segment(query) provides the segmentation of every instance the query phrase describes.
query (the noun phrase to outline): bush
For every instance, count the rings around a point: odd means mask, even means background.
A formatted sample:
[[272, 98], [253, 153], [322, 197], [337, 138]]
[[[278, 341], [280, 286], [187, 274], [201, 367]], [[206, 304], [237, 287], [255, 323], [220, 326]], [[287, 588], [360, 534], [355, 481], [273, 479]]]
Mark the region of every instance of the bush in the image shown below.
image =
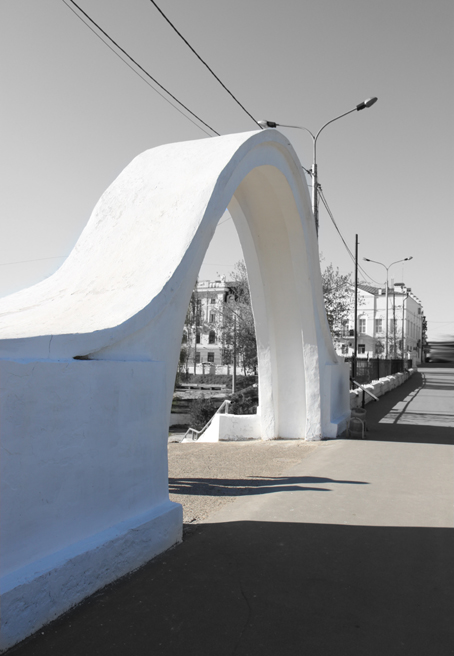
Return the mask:
[[[258, 380], [258, 376], [254, 375], [247, 376], [237, 376], [236, 381], [236, 389], [235, 393], [236, 393], [243, 389], [252, 387], [257, 384]], [[259, 388], [255, 388], [256, 390]]]
[[258, 387], [254, 385], [245, 388], [231, 395], [230, 400], [229, 413], [232, 414], [242, 415], [247, 414], [256, 414], [258, 403]]
[[194, 399], [190, 406], [191, 426], [197, 430], [201, 430], [212, 417], [223, 402], [223, 399], [211, 398], [206, 398], [202, 396], [200, 398]]

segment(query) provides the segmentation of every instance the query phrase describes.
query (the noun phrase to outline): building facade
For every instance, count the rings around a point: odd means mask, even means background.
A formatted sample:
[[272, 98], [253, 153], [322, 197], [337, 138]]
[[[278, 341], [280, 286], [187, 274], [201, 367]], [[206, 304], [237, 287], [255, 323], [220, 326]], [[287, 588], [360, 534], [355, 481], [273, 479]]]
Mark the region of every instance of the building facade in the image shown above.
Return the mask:
[[[422, 356], [424, 315], [421, 302], [404, 283], [396, 283], [388, 288], [388, 332], [386, 328], [386, 288], [382, 288], [360, 283], [357, 288], [361, 300], [358, 306], [357, 319], [358, 341], [358, 358], [384, 358], [386, 354], [386, 339], [388, 343], [388, 359], [399, 358], [412, 359], [420, 363]], [[337, 341], [336, 348], [339, 355], [350, 358], [354, 353], [354, 311], [343, 326], [341, 338]]]
[[186, 322], [183, 330], [181, 355], [180, 360], [180, 371], [190, 373], [231, 374], [233, 366], [233, 339], [226, 338], [225, 327], [224, 305], [228, 297], [232, 292], [234, 283], [227, 282], [224, 275], [215, 281], [208, 280], [198, 281], [191, 299]]

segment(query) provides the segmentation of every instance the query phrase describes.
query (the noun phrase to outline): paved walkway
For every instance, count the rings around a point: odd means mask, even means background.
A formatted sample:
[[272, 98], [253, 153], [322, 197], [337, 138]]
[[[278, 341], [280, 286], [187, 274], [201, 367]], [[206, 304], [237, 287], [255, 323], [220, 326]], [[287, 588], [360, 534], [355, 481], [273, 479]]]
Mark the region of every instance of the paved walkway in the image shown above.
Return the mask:
[[170, 655], [224, 656], [294, 656], [298, 654], [364, 656], [445, 656], [454, 654], [454, 537], [453, 497], [454, 463], [454, 367], [426, 367], [401, 387], [367, 408], [368, 441], [337, 440], [320, 443], [315, 451], [276, 480], [270, 492], [244, 497], [227, 506], [194, 531], [185, 542], [154, 560], [144, 568], [101, 592], [10, 652], [21, 656]]

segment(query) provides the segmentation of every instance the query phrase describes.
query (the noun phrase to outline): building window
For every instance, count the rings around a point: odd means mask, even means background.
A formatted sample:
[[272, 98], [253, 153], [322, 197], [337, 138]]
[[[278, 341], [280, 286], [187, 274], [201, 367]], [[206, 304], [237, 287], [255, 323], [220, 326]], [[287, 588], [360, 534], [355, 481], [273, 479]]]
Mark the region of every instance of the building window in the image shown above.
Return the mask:
[[210, 363], [214, 363], [214, 352], [208, 352], [207, 355], [207, 361]]
[[376, 318], [375, 321], [375, 332], [377, 333], [381, 333], [383, 330], [383, 322], [382, 318]]
[[212, 297], [210, 302], [212, 303], [210, 304], [215, 304], [216, 302], [216, 298], [214, 297]]
[[213, 323], [215, 322], [215, 314], [216, 313], [212, 312], [210, 314], [210, 322]]
[[359, 321], [359, 332], [362, 333], [366, 333], [366, 318], [360, 318]]
[[188, 340], [188, 336], [186, 332], [183, 332], [182, 341], [183, 344], [186, 344]]
[[366, 351], [365, 344], [358, 344], [358, 354], [365, 354]]
[[201, 337], [200, 332], [197, 332], [196, 335], [196, 344], [200, 344]]
[[346, 344], [342, 344], [341, 350], [342, 354], [348, 354], [348, 346]]
[[215, 344], [216, 342], [216, 335], [214, 330], [211, 330], [209, 333], [209, 341], [208, 339], [209, 344]]
[[197, 352], [195, 356], [195, 358], [196, 364], [200, 364], [201, 359], [201, 355], [200, 352]]

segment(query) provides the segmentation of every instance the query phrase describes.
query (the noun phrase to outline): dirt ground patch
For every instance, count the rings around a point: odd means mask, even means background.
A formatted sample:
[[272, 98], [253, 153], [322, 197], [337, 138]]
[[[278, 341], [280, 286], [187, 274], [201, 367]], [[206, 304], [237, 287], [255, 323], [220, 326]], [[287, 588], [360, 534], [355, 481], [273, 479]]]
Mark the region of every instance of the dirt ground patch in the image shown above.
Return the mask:
[[183, 524], [196, 524], [206, 519], [224, 505], [233, 501], [240, 496], [257, 493], [261, 488], [280, 484], [280, 479], [286, 470], [295, 465], [317, 448], [319, 443], [312, 443], [301, 440], [278, 440], [268, 441], [221, 442], [215, 443], [168, 443], [169, 469], [169, 491], [171, 500], [183, 504]]

